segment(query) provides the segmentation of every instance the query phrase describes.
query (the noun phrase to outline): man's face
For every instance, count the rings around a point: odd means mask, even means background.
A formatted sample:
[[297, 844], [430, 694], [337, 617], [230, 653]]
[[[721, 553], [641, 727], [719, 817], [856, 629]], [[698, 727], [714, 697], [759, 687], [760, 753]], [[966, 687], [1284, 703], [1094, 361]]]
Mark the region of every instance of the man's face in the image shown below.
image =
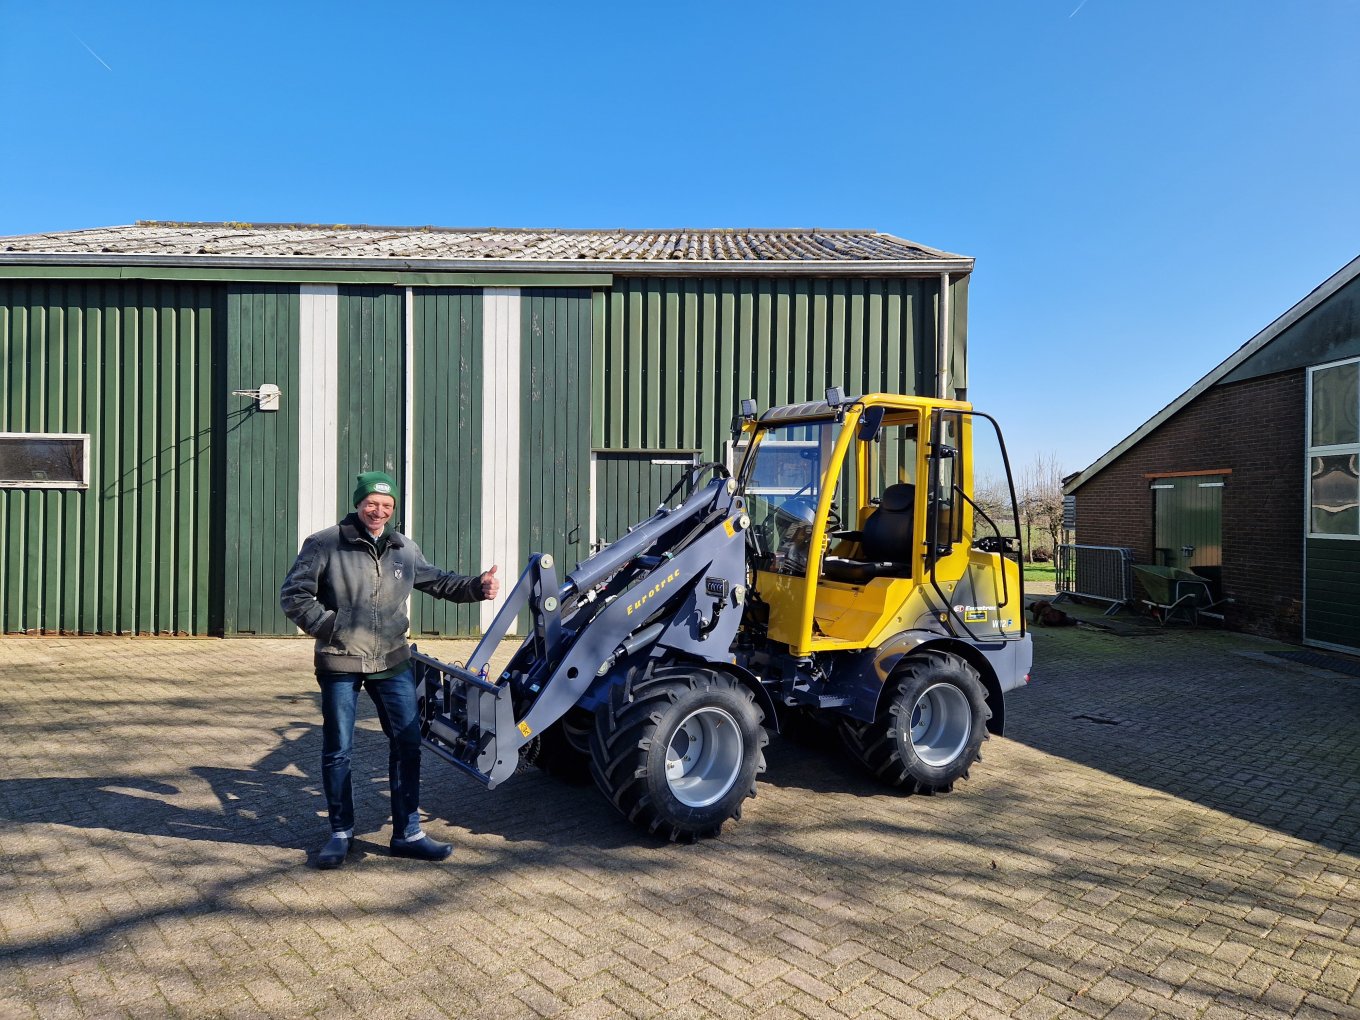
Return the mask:
[[371, 535], [377, 536], [384, 530], [395, 509], [395, 501], [393, 497], [376, 493], [372, 493], [366, 496], [356, 507], [356, 511]]

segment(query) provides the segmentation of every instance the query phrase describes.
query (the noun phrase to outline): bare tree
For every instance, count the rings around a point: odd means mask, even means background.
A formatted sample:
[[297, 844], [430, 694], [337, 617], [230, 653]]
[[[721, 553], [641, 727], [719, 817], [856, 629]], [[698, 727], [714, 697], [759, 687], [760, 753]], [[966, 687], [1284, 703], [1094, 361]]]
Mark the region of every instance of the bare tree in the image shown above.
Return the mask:
[[1013, 523], [1012, 516], [1011, 492], [1004, 479], [991, 475], [986, 475], [975, 482], [973, 500], [979, 510], [989, 518], [1004, 532]]
[[1047, 538], [1047, 549], [1051, 555], [1060, 543], [1063, 521], [1062, 469], [1056, 453], [1049, 452], [1036, 454], [1032, 462], [1020, 471], [1017, 483], [1017, 495], [1027, 554], [1032, 560], [1035, 547], [1034, 532], [1039, 531], [1041, 538]]

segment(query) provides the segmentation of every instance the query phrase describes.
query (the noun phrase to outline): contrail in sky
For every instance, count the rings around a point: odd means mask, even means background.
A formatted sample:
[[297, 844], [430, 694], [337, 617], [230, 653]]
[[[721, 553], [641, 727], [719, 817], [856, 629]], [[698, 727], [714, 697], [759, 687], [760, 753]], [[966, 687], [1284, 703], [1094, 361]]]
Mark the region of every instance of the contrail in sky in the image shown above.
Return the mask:
[[1087, 0], [1082, 0], [1078, 5], [1072, 12], [1069, 16], [1069, 19], [1081, 10], [1086, 4]]
[[111, 72], [112, 68], [82, 39], [78, 36], [74, 36], [89, 53], [102, 65]]

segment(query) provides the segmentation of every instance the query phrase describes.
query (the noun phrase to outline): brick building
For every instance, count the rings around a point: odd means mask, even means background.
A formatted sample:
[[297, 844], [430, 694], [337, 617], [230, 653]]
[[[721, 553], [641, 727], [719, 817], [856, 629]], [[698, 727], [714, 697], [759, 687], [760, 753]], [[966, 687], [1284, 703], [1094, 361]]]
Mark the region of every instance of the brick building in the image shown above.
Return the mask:
[[1212, 579], [1233, 602], [1227, 609], [1227, 624], [1255, 633], [1336, 649], [1360, 651], [1360, 330], [1360, 261], [1357, 257], [1097, 461], [1067, 481], [1064, 492], [1075, 497], [1077, 534], [1080, 544], [1132, 548], [1136, 562], [1191, 569]]

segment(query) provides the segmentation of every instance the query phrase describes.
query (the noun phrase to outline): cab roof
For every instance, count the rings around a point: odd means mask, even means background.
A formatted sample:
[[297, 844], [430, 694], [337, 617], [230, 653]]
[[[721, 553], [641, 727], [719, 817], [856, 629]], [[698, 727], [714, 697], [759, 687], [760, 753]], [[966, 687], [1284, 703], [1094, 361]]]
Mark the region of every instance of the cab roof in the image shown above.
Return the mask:
[[835, 418], [839, 412], [857, 403], [867, 407], [881, 406], [886, 408], [911, 409], [928, 409], [941, 408], [967, 411], [972, 409], [970, 404], [960, 401], [886, 393], [871, 393], [852, 397], [846, 397], [843, 403], [834, 406], [825, 400], [771, 407], [757, 417], [760, 424], [777, 424], [786, 422], [826, 420]]

